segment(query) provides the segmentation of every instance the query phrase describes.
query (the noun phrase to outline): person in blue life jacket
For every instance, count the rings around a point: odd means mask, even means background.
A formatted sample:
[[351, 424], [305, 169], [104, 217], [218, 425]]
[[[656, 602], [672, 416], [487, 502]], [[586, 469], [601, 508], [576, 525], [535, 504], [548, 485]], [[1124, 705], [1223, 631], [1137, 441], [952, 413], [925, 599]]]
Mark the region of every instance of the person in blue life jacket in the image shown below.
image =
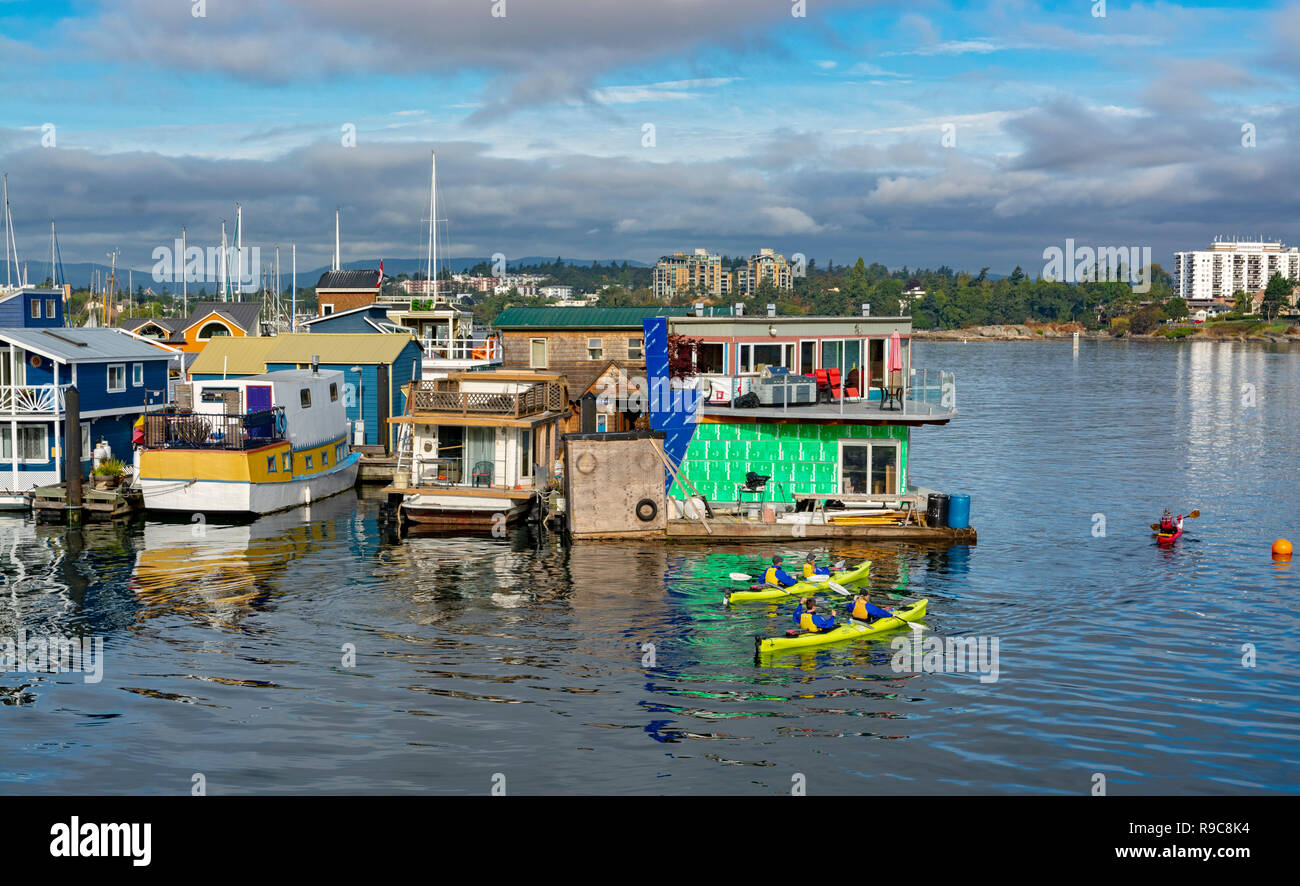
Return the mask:
[[816, 554], [810, 552], [806, 557], [803, 567], [803, 576], [805, 580], [810, 578], [815, 575], [830, 575], [830, 570], [826, 567], [816, 565]]
[[871, 622], [881, 618], [889, 617], [894, 614], [890, 611], [874, 605], [870, 602], [866, 593], [857, 593], [852, 601], [847, 604], [848, 616], [853, 619], [867, 622]]
[[795, 608], [793, 620], [799, 629], [806, 632], [816, 633], [832, 629], [836, 626], [834, 615], [818, 613], [818, 605], [815, 597], [806, 597], [801, 600], [799, 606]]
[[778, 587], [789, 587], [797, 583], [796, 579], [785, 572], [782, 568], [782, 557], [775, 554], [772, 558], [772, 565], [764, 572], [764, 582], [768, 585]]

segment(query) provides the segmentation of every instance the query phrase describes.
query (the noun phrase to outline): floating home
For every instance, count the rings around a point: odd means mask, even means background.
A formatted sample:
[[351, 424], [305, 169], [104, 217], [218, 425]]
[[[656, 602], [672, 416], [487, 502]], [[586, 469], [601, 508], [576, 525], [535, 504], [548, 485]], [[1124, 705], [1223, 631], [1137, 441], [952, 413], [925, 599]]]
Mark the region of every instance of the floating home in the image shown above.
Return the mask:
[[139, 481], [146, 510], [188, 513], [267, 514], [326, 498], [355, 486], [359, 458], [347, 444], [348, 425], [343, 406], [343, 372], [293, 369], [240, 378], [191, 382], [181, 399], [191, 406], [147, 414], [144, 423], [144, 448], [140, 455]]
[[[974, 529], [930, 524], [923, 513], [930, 490], [918, 486], [908, 472], [915, 428], [945, 425], [957, 416], [955, 377], [949, 372], [915, 367], [911, 358], [910, 317], [780, 317], [709, 316], [697, 315], [644, 320], [650, 424], [658, 434], [639, 443], [635, 435], [618, 443], [639, 453], [612, 459], [590, 434], [574, 439], [565, 464], [570, 511], [594, 507], [603, 496], [588, 484], [606, 466], [616, 471], [598, 486], [615, 483], [620, 465], [645, 462], [658, 474], [656, 446], [667, 460], [664, 498], [647, 493], [627, 508], [606, 513], [596, 525], [571, 512], [576, 537], [619, 537], [650, 533], [681, 540], [758, 540], [776, 538], [882, 538], [974, 542]], [[694, 340], [679, 358], [694, 365], [695, 373], [683, 378], [669, 378], [667, 343], [670, 332]], [[575, 456], [586, 460], [586, 472], [574, 461]]]
[[516, 521], [525, 515], [552, 478], [562, 423], [568, 416], [567, 386], [563, 376], [544, 373], [497, 371], [457, 372], [446, 378], [415, 381], [410, 389], [408, 414], [391, 421], [402, 428], [403, 450], [399, 456], [397, 482], [385, 490], [406, 520], [436, 527], [490, 529]]
[[[77, 453], [83, 478], [89, 475], [95, 446], [103, 439], [117, 458], [131, 463], [133, 423], [149, 409], [163, 406], [169, 398], [169, 367], [180, 356], [175, 351], [133, 338], [116, 329], [55, 328], [0, 329], [0, 464], [7, 475], [0, 483], [0, 500], [12, 506], [26, 506], [25, 494], [40, 486], [58, 483], [65, 479], [65, 453]], [[65, 441], [65, 394], [75, 384], [79, 394], [80, 440]]]

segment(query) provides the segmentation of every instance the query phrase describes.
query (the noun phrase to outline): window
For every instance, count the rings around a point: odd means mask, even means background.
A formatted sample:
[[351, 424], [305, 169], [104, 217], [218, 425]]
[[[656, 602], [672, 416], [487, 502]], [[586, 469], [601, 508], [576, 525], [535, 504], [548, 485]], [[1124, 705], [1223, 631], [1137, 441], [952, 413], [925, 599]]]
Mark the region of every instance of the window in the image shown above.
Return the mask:
[[547, 340], [543, 338], [535, 338], [530, 340], [530, 368], [547, 368]]
[[39, 319], [41, 316], [41, 303], [39, 299], [33, 299], [30, 304], [30, 314], [33, 319]]
[[93, 452], [91, 444], [91, 430], [89, 422], [80, 424], [81, 435], [81, 460], [88, 460], [93, 458]]
[[900, 490], [900, 469], [899, 465], [900, 443], [895, 440], [876, 440], [868, 441], [842, 440], [840, 446], [840, 492], [885, 495], [897, 494]]
[[330, 401], [334, 402], [338, 400], [338, 388], [337, 383], [331, 382], [329, 387], [330, 395]]
[[45, 303], [46, 307], [46, 316], [49, 318], [54, 318], [57, 312], [56, 301], [53, 299], [47, 299]]
[[627, 342], [627, 352], [629, 360], [640, 360], [644, 358], [643, 349], [643, 339], [639, 338], [630, 338]]
[[300, 389], [300, 404], [302, 409], [310, 408], [311, 404], [311, 391], [307, 388]]
[[285, 452], [282, 456], [282, 472], [291, 473], [292, 469], [292, 456], [291, 452]]
[[277, 458], [273, 455], [267, 456], [267, 473], [277, 473]]
[[329, 463], [328, 454], [327, 450], [321, 450], [321, 463], [322, 467], [326, 467]]
[[142, 363], [134, 363], [132, 366], [132, 385], [136, 387], [142, 386], [144, 382], [144, 368]]
[[125, 364], [110, 364], [107, 368], [107, 388], [108, 392], [123, 392], [126, 388], [126, 368]]
[[793, 343], [776, 343], [772, 344], [741, 344], [739, 354], [740, 361], [739, 372], [756, 372], [761, 371], [760, 367], [767, 366], [789, 366], [793, 363], [794, 349]]
[[724, 354], [724, 345], [720, 343], [703, 343], [696, 349], [696, 367], [698, 372], [704, 373], [725, 374]]
[[588, 351], [588, 359], [593, 360], [598, 360], [602, 358], [603, 354], [603, 346], [602, 339], [598, 338], [589, 338], [587, 347]]
[[198, 340], [206, 340], [214, 337], [227, 336], [231, 335], [230, 329], [222, 323], [213, 322], [202, 327], [198, 335]]
[[[21, 463], [44, 463], [50, 460], [46, 427], [42, 425], [18, 425], [18, 444], [17, 461]], [[0, 457], [7, 461], [14, 460], [12, 430], [10, 426], [4, 426], [0, 431]]]
[[607, 432], [608, 422], [608, 416], [603, 413], [598, 413], [596, 416], [596, 431], [599, 433], [603, 433]]
[[310, 470], [314, 468], [313, 455], [305, 455], [305, 469]]
[[322, 316], [328, 316], [334, 313], [334, 304], [322, 304]]
[[531, 449], [532, 433], [531, 429], [520, 429], [520, 477], [531, 477], [533, 473], [533, 469]]

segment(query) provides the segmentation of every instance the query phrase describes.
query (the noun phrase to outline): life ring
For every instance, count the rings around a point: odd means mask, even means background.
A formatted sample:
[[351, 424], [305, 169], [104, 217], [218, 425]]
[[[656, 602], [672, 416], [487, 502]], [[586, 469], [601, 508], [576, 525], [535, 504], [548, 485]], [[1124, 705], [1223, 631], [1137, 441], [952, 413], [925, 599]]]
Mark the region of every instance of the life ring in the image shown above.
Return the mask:
[[[643, 498], [637, 504], [635, 508], [635, 513], [638, 519], [644, 522], [652, 522], [657, 517], [658, 507], [656, 502], [648, 498]], [[649, 509], [648, 516], [645, 511], [647, 507]]]
[[[596, 457], [590, 452], [584, 452], [577, 458], [576, 465], [578, 471], [584, 474], [591, 474], [596, 468], [598, 463]], [[584, 464], [589, 464], [589, 467], [584, 467]]]

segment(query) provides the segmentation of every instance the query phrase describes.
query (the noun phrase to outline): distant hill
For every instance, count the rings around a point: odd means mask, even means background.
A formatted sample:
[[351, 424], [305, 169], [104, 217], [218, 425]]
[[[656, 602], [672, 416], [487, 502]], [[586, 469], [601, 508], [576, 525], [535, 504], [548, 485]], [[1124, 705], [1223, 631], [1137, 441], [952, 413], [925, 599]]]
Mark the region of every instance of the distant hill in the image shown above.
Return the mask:
[[[393, 258], [383, 257], [384, 270], [386, 277], [395, 277], [401, 274], [413, 275], [418, 272], [423, 273], [428, 265], [427, 259]], [[492, 257], [470, 257], [466, 258], [439, 259], [439, 269], [449, 269], [454, 273], [463, 272], [481, 263], [492, 264]], [[597, 261], [606, 266], [615, 263], [622, 265], [625, 261], [629, 267], [644, 268], [653, 266], [639, 261], [623, 259], [573, 259], [562, 257], [564, 264], [581, 267], [590, 267]], [[507, 271], [524, 267], [543, 265], [555, 261], [555, 256], [526, 256], [506, 260]], [[378, 269], [379, 259], [343, 262], [343, 269]], [[324, 266], [312, 270], [299, 272], [300, 284], [305, 275], [313, 281], [330, 268]], [[282, 263], [282, 279], [284, 274]]]

